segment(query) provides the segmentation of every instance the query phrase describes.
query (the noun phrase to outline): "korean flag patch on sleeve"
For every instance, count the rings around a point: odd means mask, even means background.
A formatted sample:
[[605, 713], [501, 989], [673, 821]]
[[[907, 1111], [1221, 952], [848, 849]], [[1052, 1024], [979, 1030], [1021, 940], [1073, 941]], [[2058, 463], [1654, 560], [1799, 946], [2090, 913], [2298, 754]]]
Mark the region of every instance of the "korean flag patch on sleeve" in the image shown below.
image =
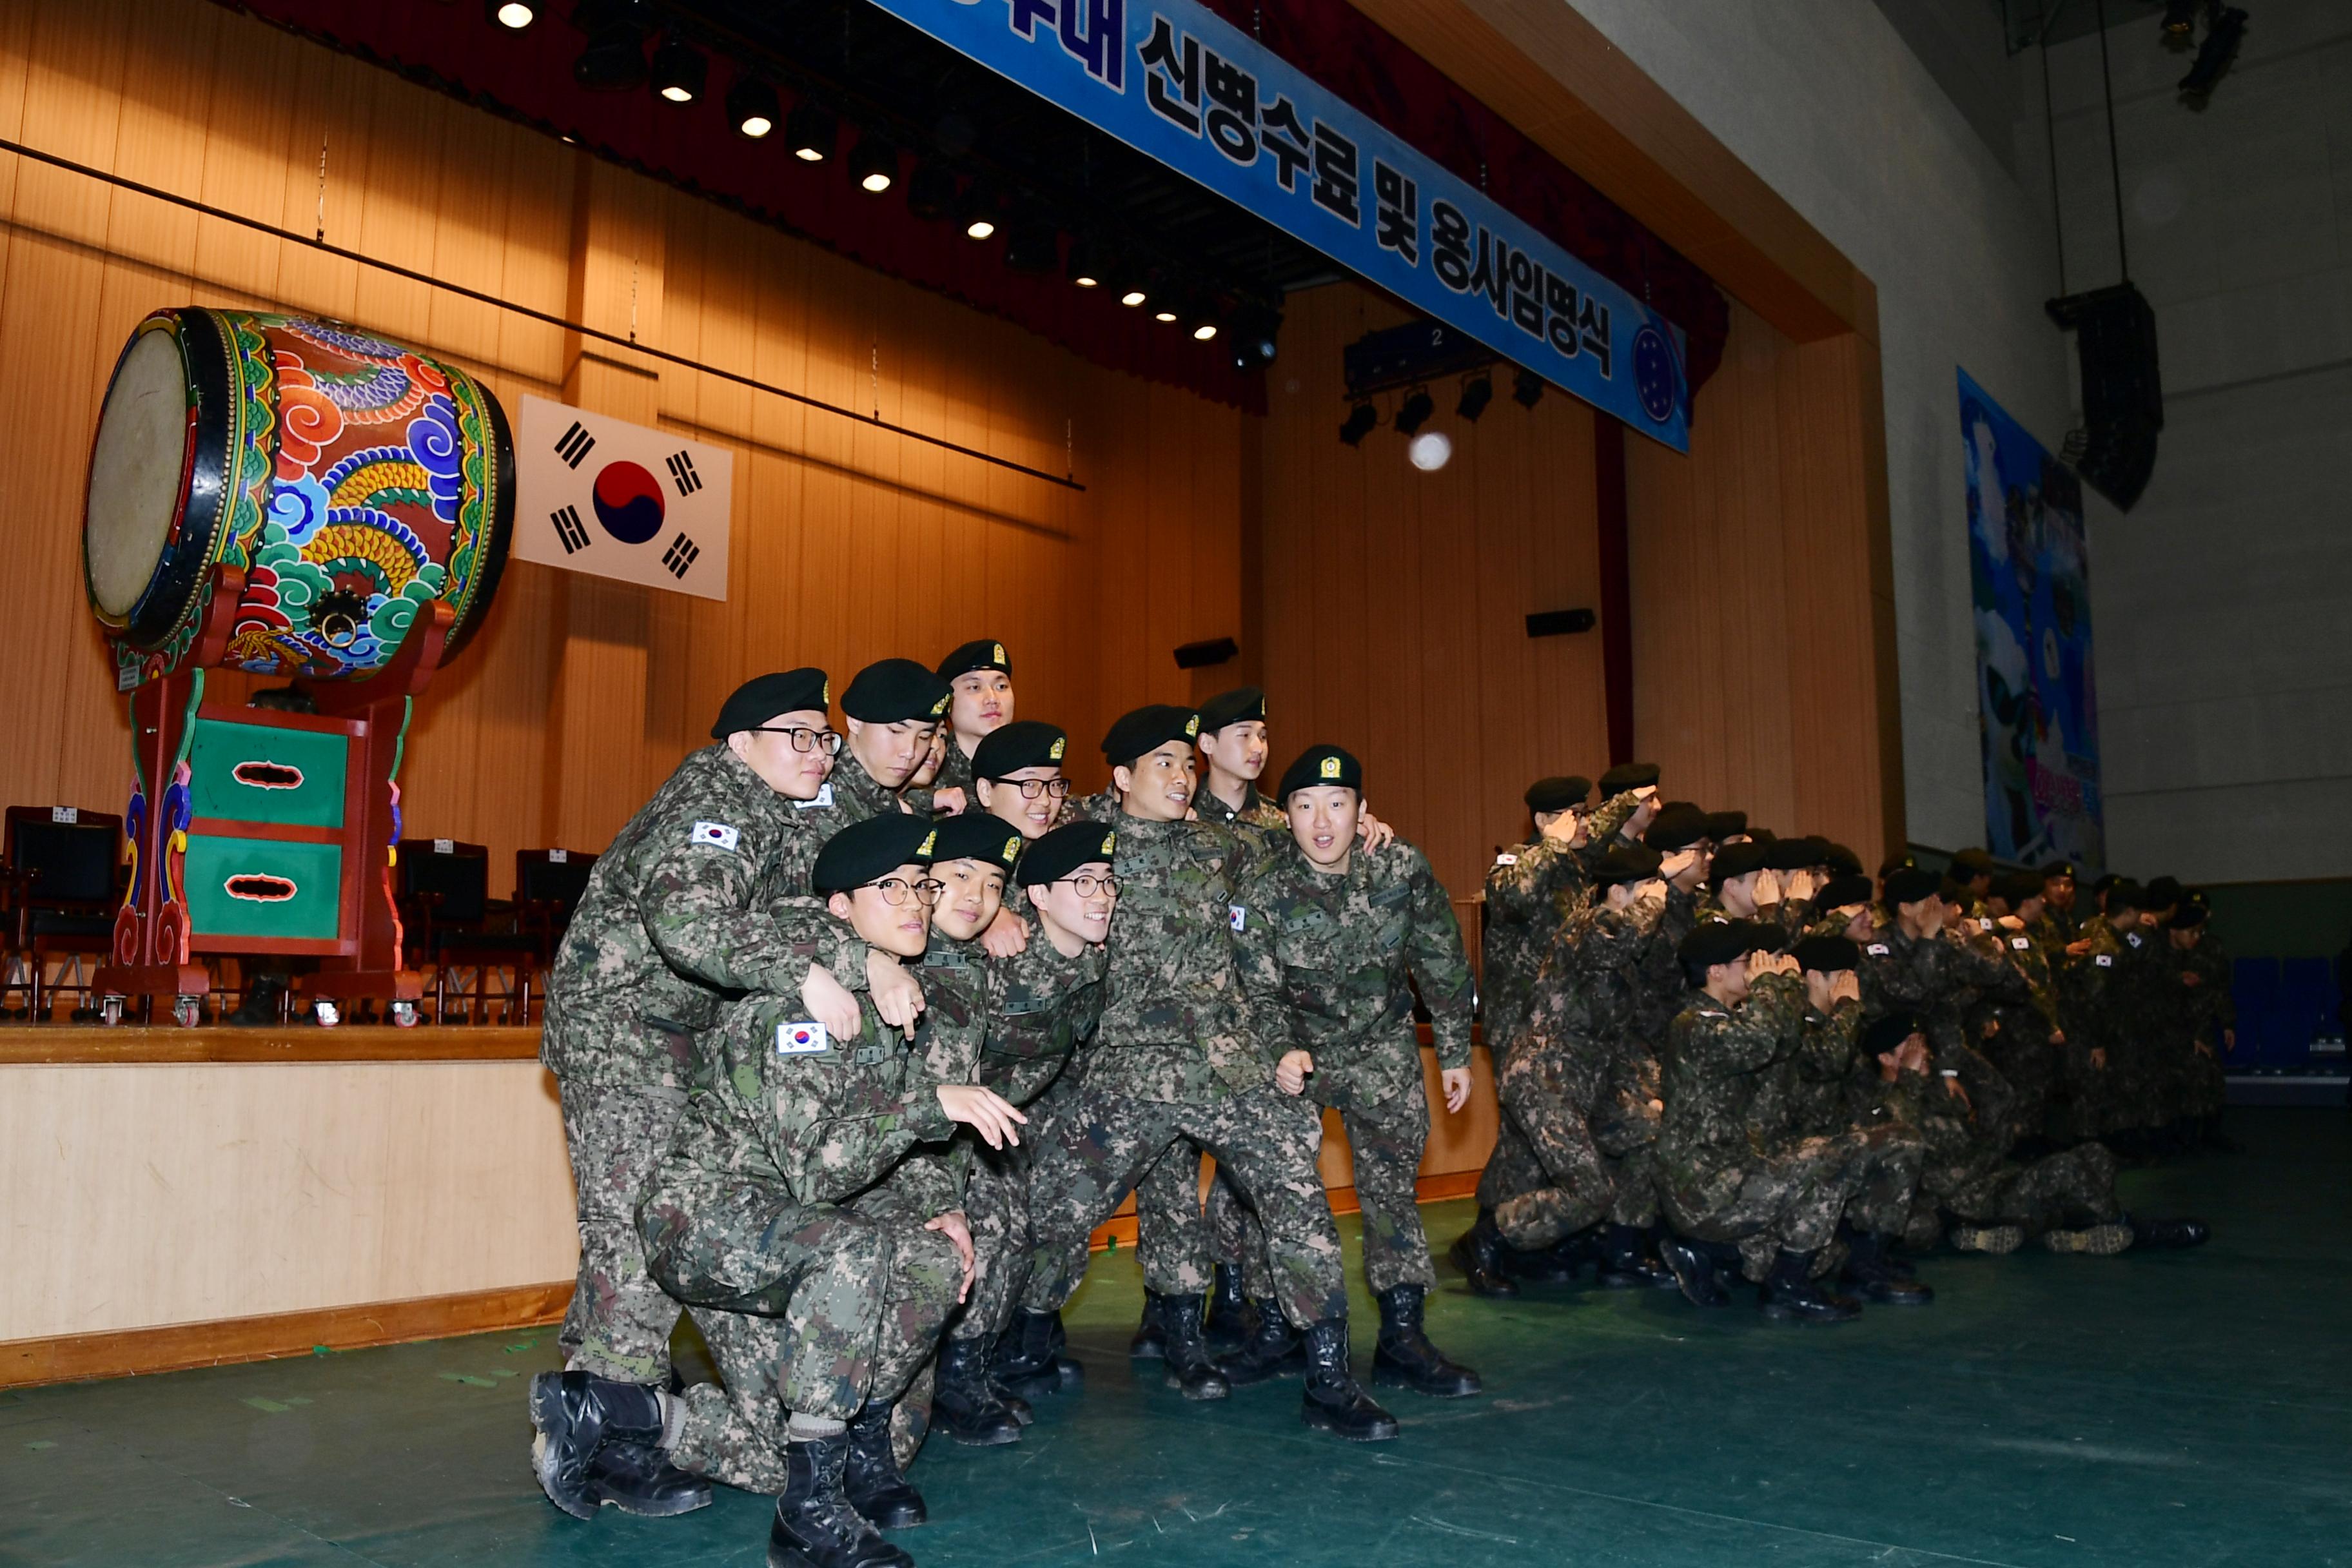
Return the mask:
[[789, 1021], [778, 1023], [775, 1032], [775, 1048], [778, 1055], [783, 1057], [824, 1054], [829, 1050], [828, 1032], [824, 1023], [813, 1021]]
[[2113, 967], [2114, 960], [2112, 954], [2095, 954], [2095, 962], [2097, 967], [2107, 968]]
[[1867, 954], [1877, 956], [1889, 956], [1891, 951], [1887, 943], [1871, 943], [1864, 950]]
[[1231, 930], [1235, 932], [1242, 932], [1245, 927], [1246, 910], [1244, 906], [1236, 904], [1229, 906], [1229, 921]]
[[2030, 939], [2021, 935], [2015, 935], [2011, 938], [2011, 944], [2014, 950], [2023, 951], [2028, 949], [2031, 945]]
[[739, 852], [740, 830], [733, 826], [710, 821], [697, 821], [692, 826], [690, 832], [690, 843], [717, 847], [730, 852]]

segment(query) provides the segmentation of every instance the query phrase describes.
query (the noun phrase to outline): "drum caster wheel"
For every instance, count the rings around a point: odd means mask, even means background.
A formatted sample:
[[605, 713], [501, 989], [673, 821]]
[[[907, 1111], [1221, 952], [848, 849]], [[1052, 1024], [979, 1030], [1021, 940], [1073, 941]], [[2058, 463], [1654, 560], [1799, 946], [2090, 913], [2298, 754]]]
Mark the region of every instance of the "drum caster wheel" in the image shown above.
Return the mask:
[[338, 1005], [331, 999], [321, 998], [314, 1003], [314, 1022], [320, 1027], [333, 1027], [341, 1025], [341, 1017]]
[[405, 1001], [394, 1001], [391, 1006], [391, 1018], [395, 1027], [411, 1028], [417, 1026], [420, 1018], [416, 1003]]
[[99, 1011], [101, 1020], [106, 1026], [112, 1026], [121, 1023], [125, 998], [118, 995], [109, 995], [102, 998]]
[[197, 1026], [202, 1022], [202, 1005], [200, 997], [193, 995], [181, 995], [176, 998], [173, 1006], [173, 1015], [175, 1021], [180, 1026], [191, 1028]]

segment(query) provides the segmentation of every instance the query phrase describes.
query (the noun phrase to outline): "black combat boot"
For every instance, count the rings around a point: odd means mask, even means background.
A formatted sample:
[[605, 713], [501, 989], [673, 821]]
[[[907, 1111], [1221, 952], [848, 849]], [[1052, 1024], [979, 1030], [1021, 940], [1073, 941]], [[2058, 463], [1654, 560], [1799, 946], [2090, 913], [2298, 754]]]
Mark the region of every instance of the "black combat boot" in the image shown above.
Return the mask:
[[1171, 1295], [1162, 1300], [1167, 1386], [1180, 1390], [1185, 1398], [1197, 1401], [1223, 1399], [1230, 1393], [1230, 1382], [1209, 1354], [1205, 1340], [1200, 1295]]
[[1501, 1271], [1500, 1253], [1504, 1247], [1491, 1210], [1481, 1207], [1473, 1226], [1459, 1237], [1450, 1248], [1450, 1259], [1461, 1269], [1472, 1294], [1491, 1299], [1510, 1298], [1518, 1295], [1518, 1287]]
[[606, 1440], [587, 1467], [588, 1498], [593, 1503], [609, 1503], [627, 1513], [646, 1517], [672, 1517], [709, 1506], [714, 1498], [709, 1481], [681, 1470], [670, 1463], [666, 1453], [655, 1446]]
[[1001, 1385], [1024, 1400], [1035, 1400], [1063, 1388], [1055, 1349], [1057, 1314], [1016, 1310], [996, 1345], [991, 1373]]
[[1483, 1385], [1476, 1373], [1452, 1362], [1429, 1341], [1423, 1330], [1423, 1288], [1403, 1283], [1381, 1293], [1378, 1300], [1381, 1318], [1373, 1365], [1373, 1381], [1377, 1385], [1401, 1387], [1433, 1398], [1460, 1398], [1480, 1394]]
[[890, 1432], [891, 1404], [871, 1400], [848, 1425], [846, 1456], [842, 1474], [844, 1493], [856, 1511], [878, 1529], [905, 1529], [926, 1522], [927, 1510], [920, 1494], [904, 1479], [895, 1457]]
[[1306, 1424], [1351, 1441], [1378, 1441], [1396, 1437], [1400, 1430], [1397, 1420], [1363, 1392], [1349, 1370], [1347, 1320], [1342, 1317], [1319, 1320], [1306, 1331], [1308, 1363], [1301, 1411]]
[[1880, 1233], [1855, 1231], [1848, 1238], [1848, 1254], [1843, 1277], [1863, 1300], [1880, 1304], [1917, 1306], [1930, 1303], [1934, 1298], [1933, 1289], [1913, 1278], [1891, 1258], [1893, 1239]]
[[987, 1367], [986, 1373], [991, 1391], [998, 1402], [1018, 1425], [1024, 1427], [1034, 1423], [1034, 1412], [1030, 1401], [1013, 1392], [1003, 1383], [992, 1363]]
[[1166, 1315], [1168, 1298], [1147, 1288], [1144, 1292], [1142, 1308], [1139, 1325], [1129, 1348], [1130, 1358], [1161, 1360], [1166, 1354]]
[[1308, 1365], [1303, 1339], [1284, 1316], [1279, 1303], [1270, 1299], [1254, 1301], [1255, 1322], [1251, 1335], [1240, 1348], [1222, 1359], [1220, 1364], [1232, 1386], [1248, 1386], [1276, 1377], [1304, 1374]]
[[2122, 1220], [2131, 1227], [2137, 1245], [2147, 1247], [2180, 1249], [2200, 1246], [2209, 1239], [2210, 1230], [2204, 1222], [2191, 1218], [2137, 1218], [2126, 1215]]
[[1213, 1352], [1221, 1355], [1237, 1351], [1249, 1336], [1251, 1329], [1244, 1294], [1241, 1267], [1223, 1262], [1214, 1265], [1213, 1289], [1209, 1298], [1205, 1328], [1206, 1340]]
[[1729, 1304], [1729, 1293], [1721, 1280], [1711, 1252], [1701, 1244], [1670, 1232], [1659, 1241], [1659, 1253], [1685, 1297], [1694, 1304], [1702, 1307], [1720, 1307]]
[[1085, 1373], [1082, 1363], [1068, 1356], [1066, 1334], [1059, 1310], [1051, 1315], [1050, 1343], [1057, 1388], [1063, 1392], [1075, 1392], [1084, 1385]]
[[1610, 1289], [1675, 1289], [1678, 1282], [1673, 1270], [1650, 1254], [1648, 1233], [1643, 1227], [1610, 1223], [1604, 1227], [1600, 1242], [1599, 1284]]
[[544, 1492], [559, 1508], [577, 1518], [591, 1519], [604, 1501], [632, 1512], [688, 1511], [676, 1505], [680, 1495], [700, 1488], [703, 1501], [709, 1501], [709, 1487], [661, 1462], [617, 1460], [591, 1479], [599, 1449], [609, 1444], [659, 1450], [665, 1423], [656, 1390], [578, 1371], [537, 1373], [530, 1386], [530, 1412], [536, 1434], [533, 1448], [534, 1468]]
[[981, 1341], [950, 1339], [941, 1347], [932, 1405], [932, 1421], [937, 1429], [957, 1442], [971, 1446], [999, 1446], [1020, 1441], [1022, 1425], [999, 1398], [986, 1366], [986, 1348]]
[[786, 1489], [779, 1495], [767, 1552], [767, 1568], [913, 1568], [912, 1556], [884, 1540], [851, 1503], [845, 1491], [844, 1481], [850, 1440], [846, 1431], [820, 1438], [793, 1438], [786, 1445]]
[[1859, 1317], [1861, 1306], [1850, 1298], [1836, 1295], [1810, 1278], [1814, 1253], [1781, 1249], [1762, 1288], [1759, 1302], [1766, 1316], [1777, 1321], [1801, 1322], [1842, 1322]]

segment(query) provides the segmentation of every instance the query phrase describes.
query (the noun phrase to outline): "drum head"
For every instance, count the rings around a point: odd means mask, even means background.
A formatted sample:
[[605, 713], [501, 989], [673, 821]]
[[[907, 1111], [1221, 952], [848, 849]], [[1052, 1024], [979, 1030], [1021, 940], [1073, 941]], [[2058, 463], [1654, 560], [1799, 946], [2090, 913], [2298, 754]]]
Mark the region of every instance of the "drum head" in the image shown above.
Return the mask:
[[86, 573], [91, 596], [100, 615], [117, 625], [126, 620], [153, 581], [185, 490], [189, 407], [188, 379], [175, 332], [158, 329], [142, 331], [120, 363], [104, 401], [92, 456], [85, 530]]

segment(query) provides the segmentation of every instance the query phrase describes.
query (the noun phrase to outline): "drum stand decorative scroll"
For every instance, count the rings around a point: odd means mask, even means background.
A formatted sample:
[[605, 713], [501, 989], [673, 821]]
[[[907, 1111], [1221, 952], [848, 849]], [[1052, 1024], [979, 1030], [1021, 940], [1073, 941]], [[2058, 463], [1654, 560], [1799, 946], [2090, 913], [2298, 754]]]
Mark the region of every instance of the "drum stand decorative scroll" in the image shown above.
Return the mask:
[[125, 824], [134, 861], [131, 897], [116, 916], [112, 959], [96, 976], [107, 1022], [119, 1021], [126, 999], [170, 997], [180, 1023], [194, 1025], [210, 980], [197, 955], [316, 956], [319, 969], [292, 982], [298, 994], [338, 1003], [381, 997], [398, 1024], [415, 1023], [423, 976], [400, 967], [401, 929], [394, 900], [393, 870], [400, 832], [397, 773], [412, 704], [437, 668], [453, 616], [446, 605], [426, 605], [391, 662], [372, 679], [311, 687], [313, 715], [204, 704], [206, 667], [218, 661], [244, 587], [243, 574], [229, 567], [215, 581], [192, 660], [136, 688], [131, 701], [138, 784]]

